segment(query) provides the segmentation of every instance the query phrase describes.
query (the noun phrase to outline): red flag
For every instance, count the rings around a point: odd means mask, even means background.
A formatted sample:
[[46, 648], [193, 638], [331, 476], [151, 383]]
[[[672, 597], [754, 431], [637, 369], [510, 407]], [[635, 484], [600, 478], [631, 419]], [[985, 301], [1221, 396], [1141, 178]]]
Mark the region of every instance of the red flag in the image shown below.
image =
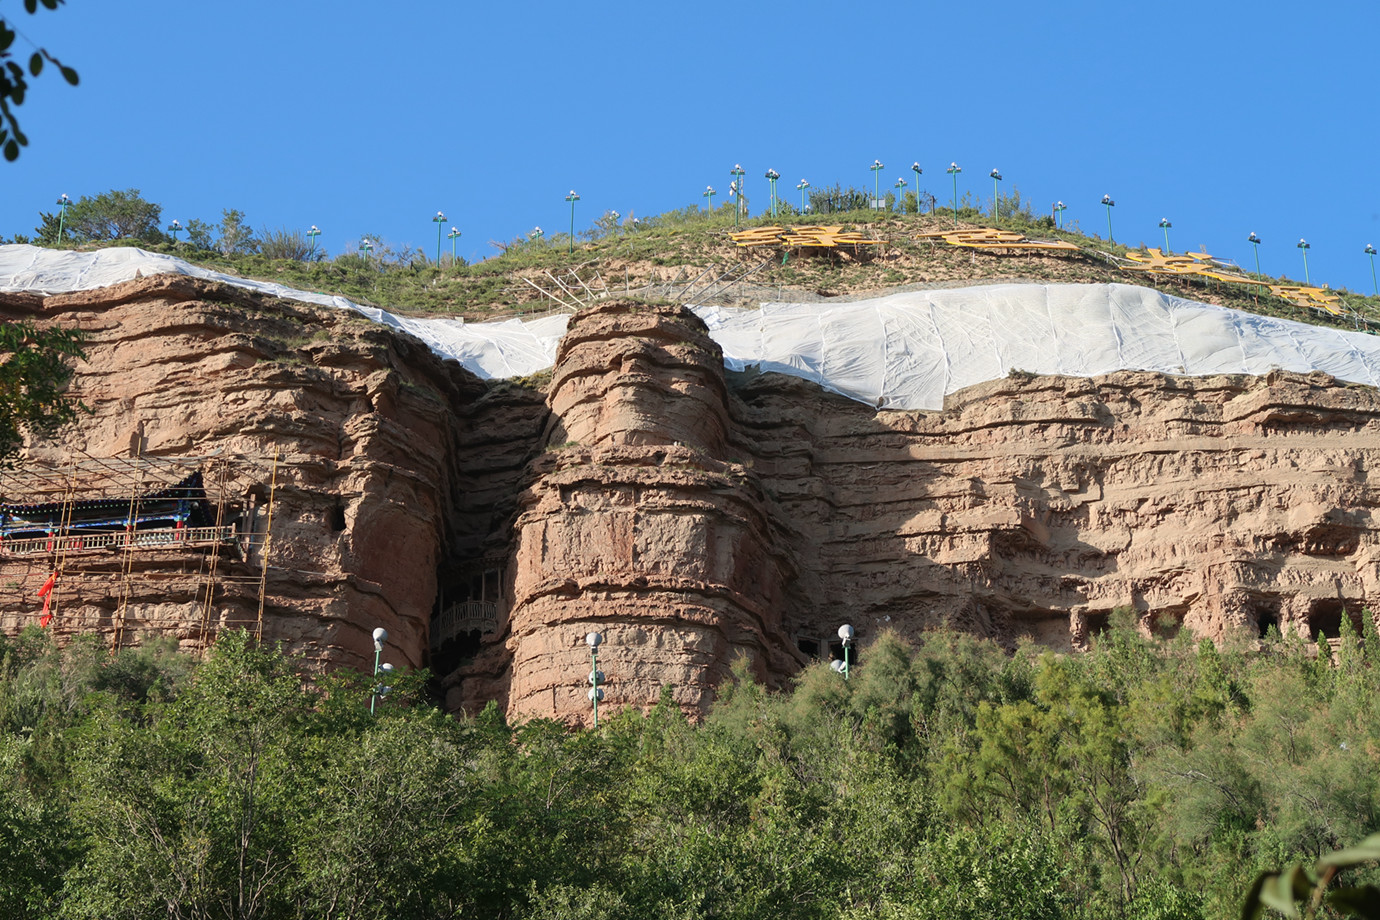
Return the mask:
[[50, 611], [50, 606], [52, 598], [51, 593], [55, 585], [56, 573], [54, 572], [48, 578], [38, 591], [36, 596], [44, 598], [43, 612], [40, 618], [40, 626], [47, 629], [53, 617]]

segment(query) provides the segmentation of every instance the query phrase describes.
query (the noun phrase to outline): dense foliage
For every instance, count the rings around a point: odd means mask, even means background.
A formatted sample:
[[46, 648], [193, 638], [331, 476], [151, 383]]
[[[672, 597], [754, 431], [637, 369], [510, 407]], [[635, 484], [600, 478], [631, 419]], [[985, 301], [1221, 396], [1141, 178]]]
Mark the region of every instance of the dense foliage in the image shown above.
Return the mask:
[[42, 329], [29, 322], [7, 322], [0, 325], [0, 465], [12, 456], [22, 444], [25, 436], [48, 437], [77, 416], [82, 406], [65, 395], [74, 372], [70, 359], [85, 357], [81, 344], [84, 337], [80, 331], [57, 328]]
[[1258, 870], [1318, 856], [1377, 829], [1380, 692], [1379, 643], [1345, 636], [1334, 665], [1311, 654], [1302, 641], [1273, 639], [1262, 652], [1226, 650], [1183, 640], [1161, 645], [1119, 628], [1085, 656], [1002, 652], [993, 645], [959, 635], [933, 634], [914, 647], [887, 635], [869, 647], [849, 683], [823, 666], [806, 670], [789, 693], [769, 694], [739, 673], [703, 724], [693, 724], [665, 701], [646, 715], [626, 711], [585, 732], [540, 719], [509, 726], [493, 707], [471, 720], [454, 721], [424, 702], [420, 675], [405, 676], [372, 718], [367, 677], [344, 673], [303, 686], [292, 661], [230, 634], [199, 664], [159, 643], [113, 655], [85, 640], [59, 652], [42, 631], [29, 630], [3, 647], [0, 694], [0, 914], [6, 917], [133, 918], [722, 917], [745, 918], [1184, 918], [1233, 916]]

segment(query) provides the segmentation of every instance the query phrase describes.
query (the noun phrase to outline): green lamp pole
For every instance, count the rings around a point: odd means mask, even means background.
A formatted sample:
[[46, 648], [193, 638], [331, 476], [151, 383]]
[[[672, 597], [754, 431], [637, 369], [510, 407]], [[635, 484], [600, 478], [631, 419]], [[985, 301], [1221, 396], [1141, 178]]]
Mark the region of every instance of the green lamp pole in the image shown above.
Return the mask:
[[[388, 637], [388, 632], [383, 627], [378, 627], [373, 630], [372, 635], [375, 654], [373, 671], [373, 675], [376, 679], [380, 672], [380, 659], [384, 644]], [[376, 683], [371, 697], [370, 710], [374, 715], [376, 702], [380, 694]]]
[[1302, 252], [1305, 271], [1305, 283], [1311, 285], [1311, 280], [1309, 276], [1308, 262], [1307, 257], [1307, 252], [1311, 247], [1305, 239], [1301, 238], [1297, 246]]
[[312, 225], [306, 235], [310, 241], [310, 256], [314, 256], [316, 238], [320, 236], [321, 232], [316, 225]]
[[911, 170], [915, 173], [915, 199], [916, 203], [915, 214], [918, 215], [920, 210], [920, 201], [919, 197], [920, 187], [920, 177], [923, 171], [917, 161], [912, 164]]
[[904, 199], [902, 190], [907, 186], [907, 182], [902, 178], [898, 177], [893, 187], [897, 190], [897, 199], [898, 207], [904, 212]]
[[63, 240], [65, 224], [65, 215], [66, 209], [72, 205], [73, 203], [67, 194], [64, 192], [56, 202], [60, 209], [59, 232], [59, 244]]
[[1115, 206], [1115, 202], [1108, 195], [1104, 195], [1101, 202], [1106, 208], [1109, 233], [1109, 242], [1115, 243], [1112, 229], [1111, 208]]
[[452, 266], [456, 265], [456, 240], [462, 236], [462, 234], [457, 228], [452, 227], [446, 237], [452, 241]]
[[1372, 271], [1373, 287], [1377, 296], [1380, 296], [1380, 285], [1376, 280], [1375, 257], [1377, 250], [1373, 245], [1367, 243], [1364, 252], [1370, 256], [1370, 259]]
[[569, 243], [569, 253], [573, 254], [574, 222], [575, 202], [580, 200], [580, 196], [573, 190], [571, 190], [565, 200], [570, 203], [571, 209], [570, 234]]
[[962, 172], [962, 168], [957, 165], [956, 162], [951, 162], [950, 167], [945, 171], [953, 177], [953, 198], [954, 226], [956, 230], [958, 226], [957, 191], [957, 175]]
[[805, 195], [805, 190], [811, 187], [809, 181], [802, 179], [796, 187], [801, 192], [801, 205], [800, 212], [803, 216], [806, 210]]
[[184, 230], [184, 229], [178, 220], [174, 219], [167, 229], [172, 234], [175, 246], [177, 245], [178, 241], [177, 235]]
[[994, 190], [993, 219], [995, 223], [999, 218], [999, 209], [998, 205], [999, 199], [999, 184], [1002, 180], [1002, 176], [998, 170], [994, 168], [989, 175], [994, 181]]
[[768, 169], [764, 175], [769, 180], [771, 201], [771, 214], [774, 219], [777, 215], [777, 181], [780, 177], [779, 173], [773, 169]]
[[1257, 277], [1262, 274], [1259, 260], [1258, 249], [1261, 240], [1253, 230], [1248, 237], [1248, 241], [1253, 244], [1254, 250]]
[[743, 180], [746, 173], [740, 164], [735, 164], [734, 168], [730, 171], [730, 175], [734, 177], [734, 181], [731, 187], [735, 189], [735, 231], [739, 226], [739, 219], [742, 208]]
[[598, 725], [598, 704], [604, 697], [604, 691], [601, 685], [604, 683], [604, 674], [598, 670], [598, 648], [604, 639], [599, 632], [589, 632], [585, 640], [591, 651], [591, 670], [588, 679], [591, 686], [588, 692], [588, 697], [593, 705], [593, 724], [596, 729]]
[[440, 210], [432, 220], [438, 226], [437, 262], [439, 266], [441, 259], [441, 245], [443, 230], [443, 226], [446, 221], [445, 215]]
[[1054, 215], [1057, 229], [1062, 230], [1062, 215], [1067, 207], [1062, 201], [1057, 201], [1053, 208]]
[[707, 186], [705, 192], [701, 195], [707, 199], [707, 214], [712, 216], [713, 211], [712, 200], [717, 193], [712, 186]]
[[1172, 223], [1166, 218], [1162, 218], [1158, 226], [1163, 230], [1165, 243], [1164, 253], [1168, 255], [1171, 251], [1169, 244], [1168, 231], [1172, 227]]
[[880, 209], [879, 180], [880, 171], [885, 168], [883, 163], [878, 159], [874, 159], [874, 164], [868, 168], [874, 173], [874, 192], [873, 209]]
[[369, 255], [372, 251], [373, 247], [368, 237], [361, 239], [360, 250], [364, 253], [364, 257], [367, 265], [369, 259]]
[[539, 240], [544, 236], [544, 232], [540, 226], [536, 226], [529, 234], [529, 239]]
[[850, 625], [846, 624], [839, 627], [838, 634], [843, 646], [843, 657], [842, 661], [835, 660], [831, 665], [834, 670], [842, 674], [845, 680], [849, 680], [851, 667], [851, 650], [855, 634], [854, 628]]

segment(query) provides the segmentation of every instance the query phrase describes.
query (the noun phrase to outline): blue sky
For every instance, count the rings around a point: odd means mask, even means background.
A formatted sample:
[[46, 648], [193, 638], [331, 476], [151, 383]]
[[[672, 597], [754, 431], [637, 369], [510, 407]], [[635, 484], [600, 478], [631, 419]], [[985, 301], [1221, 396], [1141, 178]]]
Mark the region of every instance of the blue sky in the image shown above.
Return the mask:
[[994, 167], [1042, 212], [1061, 198], [1083, 230], [1106, 234], [1102, 195], [1114, 198], [1113, 231], [1121, 242], [1161, 244], [1160, 218], [1172, 220], [1171, 248], [1209, 251], [1251, 267], [1249, 232], [1259, 233], [1264, 271], [1303, 278], [1298, 238], [1307, 237], [1312, 280], [1372, 292], [1366, 243], [1380, 243], [1374, 62], [1380, 3], [1337, 0], [1315, 6], [1278, 2], [1135, 5], [1100, 2], [942, 4], [736, 3], [367, 3], [354, 0], [196, 3], [181, 0], [69, 1], [59, 11], [25, 15], [18, 0], [0, 2], [24, 33], [81, 72], [77, 89], [45, 73], [19, 112], [30, 143], [17, 163], [0, 163], [0, 234], [29, 233], [57, 198], [133, 187], [163, 206], [163, 219], [218, 221], [223, 207], [240, 209], [255, 227], [322, 228], [321, 244], [338, 254], [366, 234], [435, 251], [438, 208], [463, 232], [459, 252], [472, 260], [496, 254], [488, 241], [569, 228], [568, 190], [578, 190], [577, 230], [608, 209], [645, 216], [702, 202], [706, 184], [726, 194], [733, 164], [743, 164], [754, 211], [767, 202], [766, 168], [775, 168], [794, 201], [796, 182], [871, 186], [873, 159], [883, 160], [887, 185], [922, 164], [922, 187], [947, 202], [951, 160], [964, 167], [959, 187], [990, 200]]

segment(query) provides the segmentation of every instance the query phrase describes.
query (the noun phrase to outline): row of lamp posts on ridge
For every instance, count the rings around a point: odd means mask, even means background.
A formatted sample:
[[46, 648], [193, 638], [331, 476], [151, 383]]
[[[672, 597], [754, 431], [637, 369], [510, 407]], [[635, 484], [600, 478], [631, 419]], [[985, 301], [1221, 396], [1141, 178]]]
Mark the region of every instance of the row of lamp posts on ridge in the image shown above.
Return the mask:
[[[739, 163], [730, 172], [732, 178], [728, 193], [734, 200], [735, 229], [740, 226], [745, 171]], [[64, 192], [56, 202], [59, 209], [59, 244], [64, 240], [66, 210], [75, 203]], [[955, 229], [958, 224], [957, 176], [963, 171], [955, 161], [945, 170], [953, 179], [953, 211]], [[772, 168], [764, 173], [770, 184], [771, 216], [777, 217], [777, 197], [776, 184], [781, 175]], [[1000, 183], [1004, 177], [995, 167], [989, 174], [994, 181], [993, 220], [999, 218]], [[581, 197], [572, 189], [565, 198], [571, 207], [569, 251], [573, 254], [575, 204]], [[1116, 203], [1108, 194], [1100, 199], [1106, 210], [1109, 242], [1115, 242], [1112, 221], [1112, 209]], [[1377, 279], [1375, 264], [1376, 248], [1368, 243], [1363, 252], [1370, 257], [1374, 293], [1380, 297], [1380, 283]], [[869, 168], [874, 174], [874, 204], [880, 200], [880, 171], [886, 167], [877, 158]], [[448, 218], [439, 210], [432, 220], [438, 227], [437, 262], [441, 261], [443, 226]], [[1311, 247], [1304, 238], [1296, 244], [1303, 256], [1306, 284], [1312, 284], [1306, 254]], [[1064, 202], [1058, 200], [1053, 207], [1056, 229], [1064, 230], [1063, 213], [1067, 208]], [[1260, 276], [1259, 249], [1260, 239], [1253, 231], [1247, 239], [1254, 247], [1256, 274]], [[1165, 253], [1171, 252], [1168, 232], [1173, 226], [1168, 218], [1162, 218], [1158, 225], [1164, 233]], [[445, 236], [452, 241], [452, 264], [456, 261], [456, 240], [463, 234], [453, 225]], [[187, 229], [177, 220], [173, 220], [167, 229], [176, 245], [180, 233]], [[806, 211], [805, 190], [812, 186], [803, 178], [796, 187], [801, 193], [801, 214]], [[707, 186], [703, 194], [707, 201], [707, 211], [713, 212], [713, 198], [718, 194], [712, 186]], [[310, 241], [312, 254], [321, 231], [313, 224], [306, 235]], [[915, 187], [918, 202], [920, 176], [924, 173], [917, 161], [910, 168], [915, 174]], [[359, 248], [367, 260], [374, 247], [367, 237], [362, 239]], [[905, 179], [899, 177], [894, 184], [899, 196], [907, 184]], [[529, 235], [529, 239], [540, 239], [544, 233], [538, 226]]]

